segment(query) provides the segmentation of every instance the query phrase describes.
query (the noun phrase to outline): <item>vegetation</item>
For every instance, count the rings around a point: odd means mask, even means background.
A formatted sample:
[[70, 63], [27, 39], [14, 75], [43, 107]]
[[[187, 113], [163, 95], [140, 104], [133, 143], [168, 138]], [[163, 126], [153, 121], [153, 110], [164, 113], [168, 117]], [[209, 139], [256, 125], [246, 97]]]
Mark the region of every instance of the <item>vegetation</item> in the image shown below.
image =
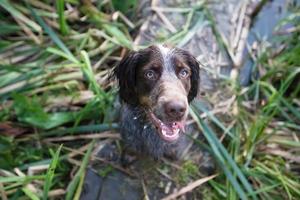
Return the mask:
[[[0, 160], [0, 195], [2, 199], [39, 199], [56, 198], [79, 199], [89, 158], [94, 158], [92, 151], [96, 139], [118, 138], [118, 134], [109, 134], [118, 127], [115, 121], [117, 109], [114, 104], [116, 94], [115, 83], [108, 79], [111, 69], [122, 57], [125, 48], [134, 49], [139, 47], [133, 45], [131, 36], [137, 32], [142, 20], [130, 12], [137, 5], [137, 1], [131, 0], [122, 5], [118, 0], [92, 2], [88, 0], [82, 1], [80, 6], [77, 0], [38, 1], [34, 0], [22, 1], [0, 0]], [[211, 152], [218, 165], [217, 176], [209, 181], [202, 191], [204, 199], [300, 199], [300, 144], [299, 140], [300, 126], [300, 43], [299, 10], [294, 10], [277, 26], [278, 34], [269, 41], [263, 41], [251, 57], [255, 65], [251, 84], [243, 88], [237, 80], [227, 78], [221, 81], [220, 87], [225, 95], [208, 94], [205, 98], [215, 106], [210, 111], [196, 100], [191, 109], [191, 114], [207, 140], [206, 144], [196, 140], [197, 144]], [[182, 186], [202, 177], [194, 163], [188, 161], [183, 165], [178, 178]], [[284, 33], [279, 31], [287, 24], [292, 25], [293, 29], [288, 29]], [[104, 177], [111, 168], [99, 169]]]

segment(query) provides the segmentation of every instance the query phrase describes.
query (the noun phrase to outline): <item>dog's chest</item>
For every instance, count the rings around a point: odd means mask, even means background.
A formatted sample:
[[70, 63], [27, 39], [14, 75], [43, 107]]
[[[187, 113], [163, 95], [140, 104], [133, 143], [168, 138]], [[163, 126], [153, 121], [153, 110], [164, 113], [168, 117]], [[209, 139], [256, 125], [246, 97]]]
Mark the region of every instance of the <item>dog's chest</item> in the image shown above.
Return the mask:
[[127, 105], [123, 105], [121, 110], [120, 131], [121, 135], [126, 147], [140, 154], [145, 154], [153, 157], [158, 159], [165, 155], [177, 157], [178, 152], [180, 151], [183, 145], [185, 140], [185, 136], [181, 136], [177, 141], [173, 143], [169, 143], [161, 139], [159, 135], [154, 127], [147, 119], [144, 112], [143, 112], [137, 108], [133, 108]]

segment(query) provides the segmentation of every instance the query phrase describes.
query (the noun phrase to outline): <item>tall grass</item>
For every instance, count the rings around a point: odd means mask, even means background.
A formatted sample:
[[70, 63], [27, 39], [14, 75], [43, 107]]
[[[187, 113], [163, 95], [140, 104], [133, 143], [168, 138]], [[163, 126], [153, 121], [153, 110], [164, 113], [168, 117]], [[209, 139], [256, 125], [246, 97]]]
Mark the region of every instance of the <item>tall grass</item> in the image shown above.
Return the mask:
[[[70, 199], [79, 198], [86, 168], [92, 148], [84, 148], [90, 141], [69, 144], [67, 148], [58, 149], [56, 154], [52, 155], [53, 144], [46, 143], [44, 139], [51, 137], [59, 137], [67, 134], [76, 136], [76, 134], [85, 133], [103, 132], [118, 127], [112, 121], [114, 116], [111, 111], [115, 90], [111, 90], [111, 83], [107, 81], [111, 68], [118, 60], [123, 47], [132, 48], [131, 39], [128, 32], [131, 28], [118, 19], [112, 22], [111, 18], [114, 8], [109, 2], [102, 4], [100, 10], [89, 1], [83, 1], [83, 5], [77, 1], [57, 1], [49, 4], [39, 1], [17, 1], [0, 0], [0, 24], [1, 28], [0, 39], [0, 133], [0, 171], [1, 193], [3, 198], [17, 198], [46, 199], [53, 194], [64, 195]], [[78, 150], [82, 155], [86, 151], [81, 169], [69, 162], [70, 156], [78, 155]], [[69, 177], [71, 169], [78, 170], [76, 176], [71, 182]], [[44, 182], [32, 183], [41, 179]], [[15, 172], [12, 168], [16, 168], [20, 171]], [[37, 166], [40, 170], [34, 171]], [[70, 185], [67, 189], [68, 181]]]
[[[222, 181], [223, 174], [219, 180], [210, 181], [215, 193], [215, 198], [239, 199], [298, 199], [300, 186], [298, 172], [299, 158], [299, 135], [300, 113], [299, 104], [300, 80], [299, 44], [299, 31], [290, 32], [283, 35], [275, 36], [269, 41], [264, 41], [260, 47], [259, 52], [254, 61], [256, 66], [252, 74], [260, 74], [259, 78], [253, 76], [252, 83], [247, 87], [241, 87], [238, 82], [234, 80], [226, 84], [228, 86], [224, 90], [225, 95], [235, 98], [219, 115], [214, 115], [199, 102], [194, 102], [193, 115], [209, 143], [211, 150], [224, 174], [227, 181]], [[276, 29], [280, 30], [286, 24], [297, 26], [300, 20], [295, 18], [299, 13], [291, 13]], [[211, 123], [209, 125], [197, 114], [199, 111], [204, 112]], [[219, 99], [208, 98], [218, 107]], [[233, 168], [236, 162], [237, 166]]]

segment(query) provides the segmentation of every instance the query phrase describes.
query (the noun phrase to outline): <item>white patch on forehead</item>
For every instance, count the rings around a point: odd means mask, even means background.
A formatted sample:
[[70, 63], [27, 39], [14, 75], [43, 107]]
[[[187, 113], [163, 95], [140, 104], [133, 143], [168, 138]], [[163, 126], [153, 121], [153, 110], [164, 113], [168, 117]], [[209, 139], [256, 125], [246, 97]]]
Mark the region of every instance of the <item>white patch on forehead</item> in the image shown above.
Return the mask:
[[171, 49], [170, 49], [167, 47], [163, 45], [158, 45], [158, 47], [161, 53], [164, 60], [165, 62], [168, 55], [169, 54], [171, 53]]
[[158, 47], [162, 55], [167, 55], [169, 53], [170, 49], [167, 47], [163, 45], [158, 45]]

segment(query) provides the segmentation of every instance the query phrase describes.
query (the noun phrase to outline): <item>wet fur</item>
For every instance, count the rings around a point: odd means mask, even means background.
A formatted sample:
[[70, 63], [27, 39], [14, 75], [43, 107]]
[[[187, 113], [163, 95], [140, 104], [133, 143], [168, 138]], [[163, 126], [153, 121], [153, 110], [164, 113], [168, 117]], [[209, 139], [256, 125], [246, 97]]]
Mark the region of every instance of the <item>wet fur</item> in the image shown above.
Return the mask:
[[154, 128], [145, 115], [143, 108], [139, 107], [133, 107], [132, 105], [124, 104], [122, 107], [121, 115], [120, 128], [123, 139], [125, 143], [125, 149], [128, 149], [142, 155], [144, 154], [152, 156], [154, 159], [158, 159], [164, 156], [170, 157], [176, 159], [180, 157], [180, 153], [183, 149], [186, 143], [186, 136], [182, 135], [180, 137], [175, 143], [170, 143], [163, 140], [160, 137], [156, 132], [155, 128]]
[[[125, 148], [130, 149], [141, 154], [149, 155], [156, 159], [166, 155], [177, 158], [186, 143], [186, 136], [182, 133], [177, 141], [172, 143], [164, 141], [158, 134], [157, 131], [147, 116], [147, 109], [153, 109], [158, 103], [157, 94], [160, 87], [164, 87], [159, 82], [153, 85], [144, 83], [142, 78], [139, 75], [142, 69], [149, 64], [163, 66], [163, 53], [158, 46], [151, 46], [143, 50], [136, 52], [132, 52], [127, 55], [114, 70], [114, 74], [117, 78], [119, 83], [119, 93], [122, 104], [120, 127], [120, 132], [125, 144]], [[172, 54], [182, 61], [184, 65], [188, 66], [190, 68], [191, 72], [188, 83], [181, 83], [181, 85], [185, 85], [186, 92], [178, 89], [178, 91], [182, 91], [180, 95], [185, 97], [188, 103], [192, 101], [195, 97], [197, 95], [199, 83], [199, 66], [197, 61], [189, 52], [176, 48], [172, 50]], [[176, 60], [170, 59], [168, 61], [170, 65], [176, 65]], [[173, 85], [171, 86], [176, 88], [176, 83], [180, 81], [176, 79]]]

